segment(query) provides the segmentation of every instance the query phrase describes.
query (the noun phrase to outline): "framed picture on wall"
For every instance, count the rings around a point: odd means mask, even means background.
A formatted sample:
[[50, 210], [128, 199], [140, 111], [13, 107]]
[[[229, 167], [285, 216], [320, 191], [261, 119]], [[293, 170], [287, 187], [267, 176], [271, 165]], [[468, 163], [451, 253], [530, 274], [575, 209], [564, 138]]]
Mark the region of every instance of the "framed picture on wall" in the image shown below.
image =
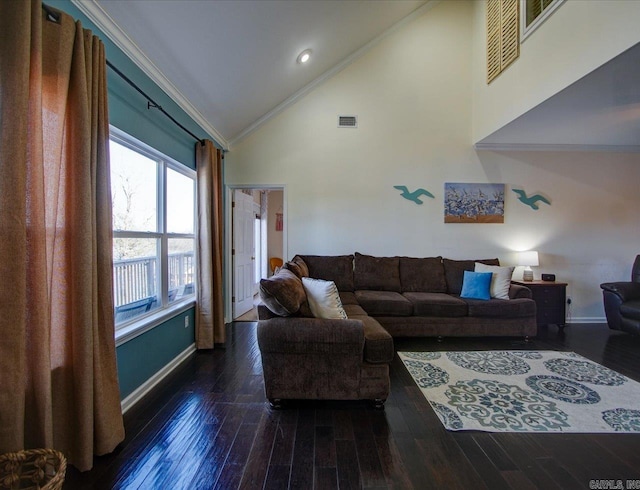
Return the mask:
[[504, 184], [462, 183], [445, 183], [444, 196], [444, 223], [504, 223]]

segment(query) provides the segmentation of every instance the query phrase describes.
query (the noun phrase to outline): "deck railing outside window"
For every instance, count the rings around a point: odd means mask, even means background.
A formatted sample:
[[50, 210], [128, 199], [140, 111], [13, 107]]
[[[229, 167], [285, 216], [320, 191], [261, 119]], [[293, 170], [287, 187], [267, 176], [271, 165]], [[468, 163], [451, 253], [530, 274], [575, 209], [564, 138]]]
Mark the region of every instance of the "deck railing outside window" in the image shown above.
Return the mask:
[[[116, 307], [126, 305], [150, 296], [156, 296], [158, 275], [158, 261], [156, 256], [150, 256], [133, 259], [114, 260], [114, 301]], [[194, 252], [168, 254], [169, 284], [169, 301], [175, 299], [177, 290], [184, 286], [193, 285], [194, 275]]]

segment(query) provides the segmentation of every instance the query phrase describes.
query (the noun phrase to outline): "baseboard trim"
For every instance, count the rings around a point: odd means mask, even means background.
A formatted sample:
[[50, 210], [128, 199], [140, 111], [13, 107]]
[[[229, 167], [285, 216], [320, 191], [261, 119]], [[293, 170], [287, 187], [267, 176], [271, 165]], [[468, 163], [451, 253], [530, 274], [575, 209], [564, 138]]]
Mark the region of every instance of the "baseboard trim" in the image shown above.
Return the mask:
[[132, 407], [178, 366], [192, 354], [196, 351], [195, 343], [193, 343], [145, 382], [121, 401], [121, 406], [123, 414], [127, 412]]
[[581, 323], [590, 324], [603, 323], [607, 323], [606, 318], [607, 317], [573, 317], [571, 318], [566, 320], [566, 324]]

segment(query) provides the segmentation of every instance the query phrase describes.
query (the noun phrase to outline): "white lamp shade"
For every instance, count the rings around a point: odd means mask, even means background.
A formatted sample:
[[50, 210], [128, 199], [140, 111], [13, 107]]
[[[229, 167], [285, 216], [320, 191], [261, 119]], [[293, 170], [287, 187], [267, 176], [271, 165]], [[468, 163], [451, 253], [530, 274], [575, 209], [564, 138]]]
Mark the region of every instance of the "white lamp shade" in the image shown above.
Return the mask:
[[518, 265], [523, 266], [538, 266], [539, 262], [538, 251], [525, 251], [519, 253], [518, 260]]

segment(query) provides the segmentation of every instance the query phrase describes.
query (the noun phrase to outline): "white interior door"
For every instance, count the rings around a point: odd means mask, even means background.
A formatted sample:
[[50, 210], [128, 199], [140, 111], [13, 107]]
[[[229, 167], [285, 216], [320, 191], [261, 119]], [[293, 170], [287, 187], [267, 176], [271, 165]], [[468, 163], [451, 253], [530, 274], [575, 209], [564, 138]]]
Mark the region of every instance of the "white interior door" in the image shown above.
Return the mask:
[[236, 190], [234, 194], [233, 215], [233, 270], [234, 292], [232, 300], [233, 306], [233, 319], [249, 311], [253, 306], [254, 280], [254, 226], [253, 197]]

